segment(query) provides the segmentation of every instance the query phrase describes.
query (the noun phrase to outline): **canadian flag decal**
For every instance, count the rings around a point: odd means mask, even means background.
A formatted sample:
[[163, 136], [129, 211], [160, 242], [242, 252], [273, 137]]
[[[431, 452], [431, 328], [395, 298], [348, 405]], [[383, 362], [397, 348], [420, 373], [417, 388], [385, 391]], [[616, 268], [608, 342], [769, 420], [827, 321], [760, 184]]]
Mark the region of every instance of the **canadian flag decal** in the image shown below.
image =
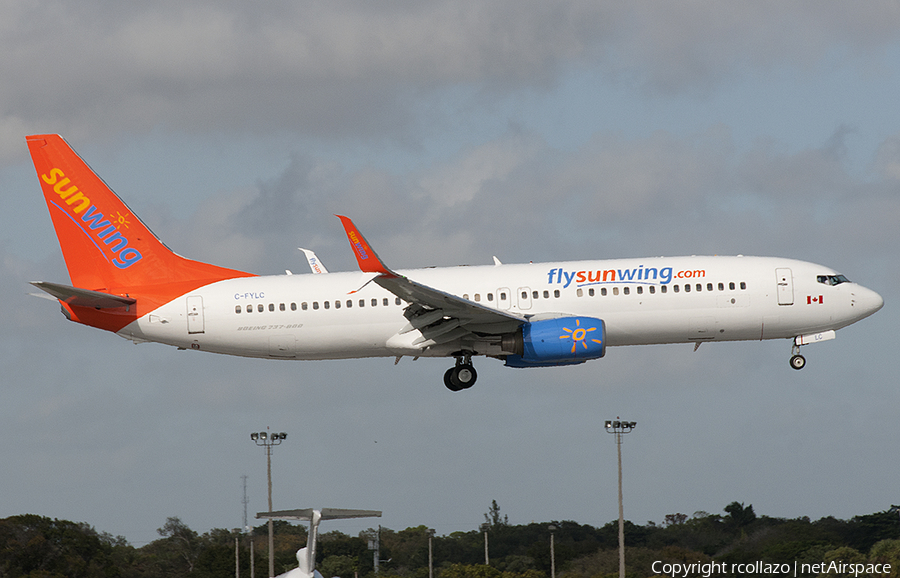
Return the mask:
[[823, 304], [823, 297], [824, 296], [821, 295], [817, 296], [807, 296], [807, 304]]

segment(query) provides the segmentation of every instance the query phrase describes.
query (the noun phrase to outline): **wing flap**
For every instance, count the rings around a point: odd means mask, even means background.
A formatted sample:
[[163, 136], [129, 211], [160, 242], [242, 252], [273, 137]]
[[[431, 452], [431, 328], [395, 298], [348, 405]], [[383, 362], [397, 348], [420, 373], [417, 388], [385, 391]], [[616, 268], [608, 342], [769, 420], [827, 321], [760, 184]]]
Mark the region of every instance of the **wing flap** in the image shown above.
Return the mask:
[[117, 295], [48, 282], [31, 282], [31, 284], [61, 301], [73, 306], [88, 307], [104, 309], [126, 308], [136, 303], [136, 299], [126, 296]]

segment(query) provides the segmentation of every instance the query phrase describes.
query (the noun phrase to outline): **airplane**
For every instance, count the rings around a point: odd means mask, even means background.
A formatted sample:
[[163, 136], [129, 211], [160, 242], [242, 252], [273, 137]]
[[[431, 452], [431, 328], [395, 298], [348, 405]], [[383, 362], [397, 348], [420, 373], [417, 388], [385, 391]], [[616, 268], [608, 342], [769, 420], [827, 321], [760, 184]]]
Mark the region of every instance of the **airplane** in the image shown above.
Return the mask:
[[316, 546], [318, 527], [321, 520], [348, 519], [371, 517], [381, 517], [382, 511], [327, 508], [319, 510], [308, 509], [287, 510], [257, 513], [256, 518], [261, 519], [297, 520], [310, 522], [306, 546], [299, 549], [296, 553], [298, 567], [277, 576], [276, 578], [323, 578], [322, 574], [315, 568]]
[[498, 359], [513, 369], [575, 365], [604, 357], [607, 346], [680, 343], [693, 343], [695, 351], [704, 342], [792, 339], [790, 367], [801, 370], [806, 364], [799, 347], [835, 338], [835, 331], [871, 315], [883, 307], [883, 297], [828, 267], [793, 259], [743, 256], [701, 256], [505, 264], [495, 257], [493, 265], [394, 270], [388, 268], [350, 218], [339, 216], [360, 270], [322, 274], [262, 276], [187, 259], [168, 249], [58, 134], [28, 135], [26, 139], [69, 273], [71, 285], [47, 282], [32, 283], [61, 302], [62, 313], [71, 321], [106, 330], [137, 343], [157, 342], [183, 349], [259, 358], [309, 360], [379, 357], [449, 357], [456, 361], [444, 374], [444, 386], [455, 392], [472, 387], [478, 376], [471, 359], [482, 356]]

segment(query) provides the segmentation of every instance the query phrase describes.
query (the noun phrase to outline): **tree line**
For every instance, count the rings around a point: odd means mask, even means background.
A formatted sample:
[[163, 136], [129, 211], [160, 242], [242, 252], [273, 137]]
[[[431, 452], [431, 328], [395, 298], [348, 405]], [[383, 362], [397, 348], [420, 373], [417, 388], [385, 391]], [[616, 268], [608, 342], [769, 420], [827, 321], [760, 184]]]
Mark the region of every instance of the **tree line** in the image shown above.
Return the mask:
[[[661, 524], [650, 522], [640, 525], [625, 521], [626, 568], [629, 578], [651, 577], [653, 561], [673, 563], [713, 562], [739, 563], [819, 563], [833, 561], [892, 564], [891, 576], [900, 576], [900, 514], [897, 507], [844, 520], [828, 517], [813, 521], [806, 517], [789, 519], [755, 515], [752, 506], [733, 501], [719, 513], [669, 514]], [[254, 540], [255, 576], [267, 575], [267, 527], [264, 523], [247, 533], [216, 528], [200, 535], [176, 517], [168, 518], [158, 532], [161, 538], [141, 547], [133, 547], [122, 537], [98, 532], [87, 524], [25, 514], [0, 520], [0, 578], [85, 578], [234, 577], [236, 540], [241, 576], [250, 577], [250, 542]], [[554, 535], [555, 572], [559, 578], [616, 578], [618, 574], [618, 521], [597, 528], [567, 520], [512, 526], [494, 501], [485, 517], [485, 526], [433, 538], [434, 578], [549, 578], [551, 574], [550, 533]], [[353, 536], [334, 531], [320, 534], [316, 555], [318, 569], [325, 577], [374, 578], [374, 557], [368, 545], [376, 530], [370, 529]], [[380, 578], [428, 578], [428, 527], [420, 526], [398, 530], [380, 529]], [[295, 552], [306, 543], [306, 527], [275, 521], [275, 567], [278, 574], [296, 566]], [[490, 565], [485, 565], [483, 528], [488, 535]]]

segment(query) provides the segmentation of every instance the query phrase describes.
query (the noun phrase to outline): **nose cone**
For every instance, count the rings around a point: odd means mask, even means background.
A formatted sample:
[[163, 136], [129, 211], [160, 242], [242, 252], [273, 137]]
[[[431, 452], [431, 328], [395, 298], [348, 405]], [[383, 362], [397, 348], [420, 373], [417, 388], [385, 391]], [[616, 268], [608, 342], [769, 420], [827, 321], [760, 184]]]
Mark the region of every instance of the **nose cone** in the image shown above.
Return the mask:
[[859, 286], [854, 292], [854, 305], [858, 312], [858, 318], [861, 319], [870, 316], [882, 308], [884, 304], [883, 298], [875, 291]]

